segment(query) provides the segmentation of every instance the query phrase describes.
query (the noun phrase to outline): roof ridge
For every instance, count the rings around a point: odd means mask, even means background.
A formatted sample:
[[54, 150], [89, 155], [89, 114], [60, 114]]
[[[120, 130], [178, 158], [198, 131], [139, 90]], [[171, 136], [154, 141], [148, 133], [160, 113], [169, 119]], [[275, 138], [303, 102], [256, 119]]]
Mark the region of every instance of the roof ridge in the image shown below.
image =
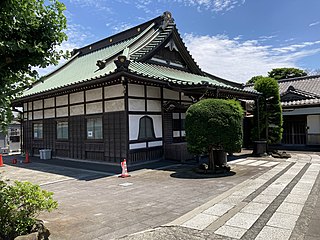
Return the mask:
[[285, 82], [298, 80], [311, 79], [315, 79], [320, 80], [320, 75], [309, 75], [311, 76], [307, 76], [297, 77], [291, 78], [281, 79], [277, 81], [279, 82]]

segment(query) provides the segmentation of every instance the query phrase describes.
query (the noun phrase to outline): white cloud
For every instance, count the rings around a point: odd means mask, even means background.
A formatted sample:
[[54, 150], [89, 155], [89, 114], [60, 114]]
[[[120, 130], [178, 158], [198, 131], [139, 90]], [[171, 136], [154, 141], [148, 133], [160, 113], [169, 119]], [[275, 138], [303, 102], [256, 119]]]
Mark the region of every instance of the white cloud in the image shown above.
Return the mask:
[[236, 7], [237, 6], [243, 5], [245, 2], [245, 0], [175, 0], [173, 1], [181, 3], [180, 2], [184, 3], [184, 5], [189, 6], [196, 6], [199, 10], [203, 9], [215, 11], [215, 12], [228, 11]]
[[98, 10], [111, 13], [112, 11], [113, 10], [109, 7], [107, 6], [109, 5], [108, 2], [110, 1], [106, 0], [69, 0], [70, 3], [83, 8], [93, 8], [96, 10]]
[[310, 24], [309, 23], [309, 27], [310, 27], [320, 24], [320, 21], [316, 21], [318, 22], [314, 22]]
[[[185, 34], [184, 39], [187, 47], [196, 61], [203, 70], [220, 77], [239, 82], [245, 82], [253, 76], [260, 75], [267, 75], [267, 72], [274, 68], [283, 67], [297, 67], [297, 61], [303, 58], [320, 52], [320, 41], [310, 42], [304, 42], [300, 44], [296, 44], [285, 46], [281, 48], [275, 47], [271, 45], [262, 45], [262, 41], [255, 40], [239, 41], [236, 39], [229, 39], [226, 35], [208, 36], [198, 36], [191, 34]], [[311, 45], [315, 48], [310, 49]]]

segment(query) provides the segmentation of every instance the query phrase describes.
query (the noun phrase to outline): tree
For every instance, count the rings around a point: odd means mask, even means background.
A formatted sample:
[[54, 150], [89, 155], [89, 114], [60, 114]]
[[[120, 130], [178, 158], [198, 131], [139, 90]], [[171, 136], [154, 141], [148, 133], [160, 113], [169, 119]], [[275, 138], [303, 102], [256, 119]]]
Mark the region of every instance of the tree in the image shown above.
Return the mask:
[[52, 197], [53, 193], [41, 189], [40, 186], [32, 184], [28, 182], [23, 182], [15, 181], [14, 184], [10, 184], [0, 179], [0, 239], [6, 240], [7, 239], [13, 239], [20, 235], [29, 234], [31, 229], [37, 221], [36, 218], [40, 212], [45, 211], [49, 212], [57, 208], [58, 204]]
[[261, 75], [258, 76], [255, 76], [253, 77], [249, 80], [248, 80], [246, 84], [253, 84], [259, 79], [264, 77]]
[[282, 113], [278, 83], [274, 78], [265, 77], [260, 79], [255, 82], [254, 89], [263, 94], [261, 98], [260, 97], [258, 103], [259, 108], [255, 107], [255, 121], [256, 123], [253, 129], [253, 136], [255, 140], [266, 139], [267, 143], [271, 144], [278, 143], [282, 138], [282, 131], [283, 133], [282, 124], [283, 124]]
[[306, 76], [308, 74], [303, 70], [302, 70], [295, 68], [275, 68], [268, 72], [268, 77], [273, 78], [276, 80], [285, 79], [291, 78], [298, 77]]
[[186, 121], [185, 125], [186, 131], [186, 138], [188, 146], [188, 150], [195, 154], [209, 153], [209, 170], [214, 170], [215, 165], [214, 161], [213, 152], [215, 150], [222, 150], [226, 152], [237, 152], [241, 150], [242, 142], [242, 129], [241, 125], [243, 116], [243, 110], [239, 102], [233, 100], [211, 99], [205, 99], [194, 104], [189, 107], [186, 114]]
[[46, 0], [2, 0], [0, 4], [0, 90], [0, 117], [2, 130], [6, 131], [7, 126], [12, 118], [11, 101], [21, 94], [22, 91], [28, 87], [39, 78], [38, 74], [34, 67], [44, 68], [52, 64], [56, 65], [61, 58], [67, 55], [55, 48], [68, 38], [63, 31], [66, 29], [66, 18], [62, 13], [66, 9], [64, 5], [56, 0], [44, 1]]

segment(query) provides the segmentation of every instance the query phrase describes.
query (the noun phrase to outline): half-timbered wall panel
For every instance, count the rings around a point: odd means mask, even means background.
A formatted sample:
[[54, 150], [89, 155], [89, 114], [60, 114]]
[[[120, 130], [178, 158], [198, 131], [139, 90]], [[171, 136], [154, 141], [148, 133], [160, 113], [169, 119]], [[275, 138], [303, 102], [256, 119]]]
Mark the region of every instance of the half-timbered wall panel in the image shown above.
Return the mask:
[[101, 100], [102, 98], [102, 88], [98, 88], [96, 89], [87, 90], [86, 93], [86, 102], [91, 101], [97, 100]]
[[56, 97], [56, 106], [68, 105], [68, 95], [64, 95]]
[[85, 102], [84, 101], [84, 93], [82, 90], [81, 92], [71, 93], [70, 96], [70, 104], [79, 103]]
[[120, 85], [115, 85], [109, 86], [104, 88], [104, 95], [105, 99], [119, 97], [124, 97], [124, 88], [123, 86], [119, 84]]
[[150, 98], [159, 98], [160, 100], [161, 96], [161, 89], [159, 87], [155, 87], [147, 86], [147, 97]]
[[33, 114], [33, 119], [37, 120], [38, 119], [42, 119], [43, 117], [43, 110], [38, 110], [40, 111], [34, 111]]
[[45, 109], [44, 112], [44, 116], [45, 120], [47, 118], [54, 118], [55, 116], [55, 109], [53, 108], [49, 109]]
[[44, 108], [56, 107], [55, 106], [55, 102], [54, 98], [46, 98], [48, 99], [44, 99]]
[[102, 102], [95, 102], [93, 103], [87, 103], [86, 106], [86, 114], [91, 114], [102, 113], [103, 109], [102, 104]]
[[144, 97], [145, 95], [145, 89], [144, 85], [130, 84], [128, 86], [128, 96], [131, 97], [129, 96]]
[[39, 101], [34, 101], [33, 104], [33, 109], [36, 110], [44, 108], [43, 107], [43, 101], [41, 100], [37, 100]]
[[56, 108], [56, 117], [67, 117], [68, 115], [68, 107], [58, 107], [60, 108]]
[[120, 99], [116, 100], [111, 100], [105, 101], [105, 107], [104, 111], [106, 112], [123, 111], [125, 110], [125, 106], [124, 99]]
[[84, 115], [84, 104], [80, 104], [78, 105], [74, 105], [70, 106], [70, 116], [80, 115]]
[[154, 112], [161, 112], [162, 109], [161, 102], [160, 100], [147, 100], [147, 111]]
[[129, 111], [145, 111], [145, 101], [147, 100], [141, 99], [129, 99]]
[[179, 92], [168, 89], [163, 89], [163, 98], [165, 99], [180, 100]]

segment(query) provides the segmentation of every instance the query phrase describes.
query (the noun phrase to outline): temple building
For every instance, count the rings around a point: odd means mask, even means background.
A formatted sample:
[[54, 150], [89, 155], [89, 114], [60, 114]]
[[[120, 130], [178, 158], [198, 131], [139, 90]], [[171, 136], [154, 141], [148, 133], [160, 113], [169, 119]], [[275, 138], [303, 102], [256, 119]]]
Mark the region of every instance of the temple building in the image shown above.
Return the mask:
[[201, 70], [188, 51], [178, 31], [170, 12], [165, 12], [163, 15], [137, 26], [79, 49], [73, 50], [71, 59], [36, 83], [14, 102], [14, 106], [23, 107], [23, 149], [33, 155], [38, 155], [40, 149], [51, 149], [53, 157], [102, 161], [113, 163], [126, 159], [130, 163], [135, 163], [166, 158], [171, 159], [184, 160], [190, 157], [186, 148], [184, 123], [186, 110], [192, 103], [204, 98], [229, 98], [241, 100], [254, 100], [259, 95], [253, 90], [244, 90], [242, 85], [209, 74]]

